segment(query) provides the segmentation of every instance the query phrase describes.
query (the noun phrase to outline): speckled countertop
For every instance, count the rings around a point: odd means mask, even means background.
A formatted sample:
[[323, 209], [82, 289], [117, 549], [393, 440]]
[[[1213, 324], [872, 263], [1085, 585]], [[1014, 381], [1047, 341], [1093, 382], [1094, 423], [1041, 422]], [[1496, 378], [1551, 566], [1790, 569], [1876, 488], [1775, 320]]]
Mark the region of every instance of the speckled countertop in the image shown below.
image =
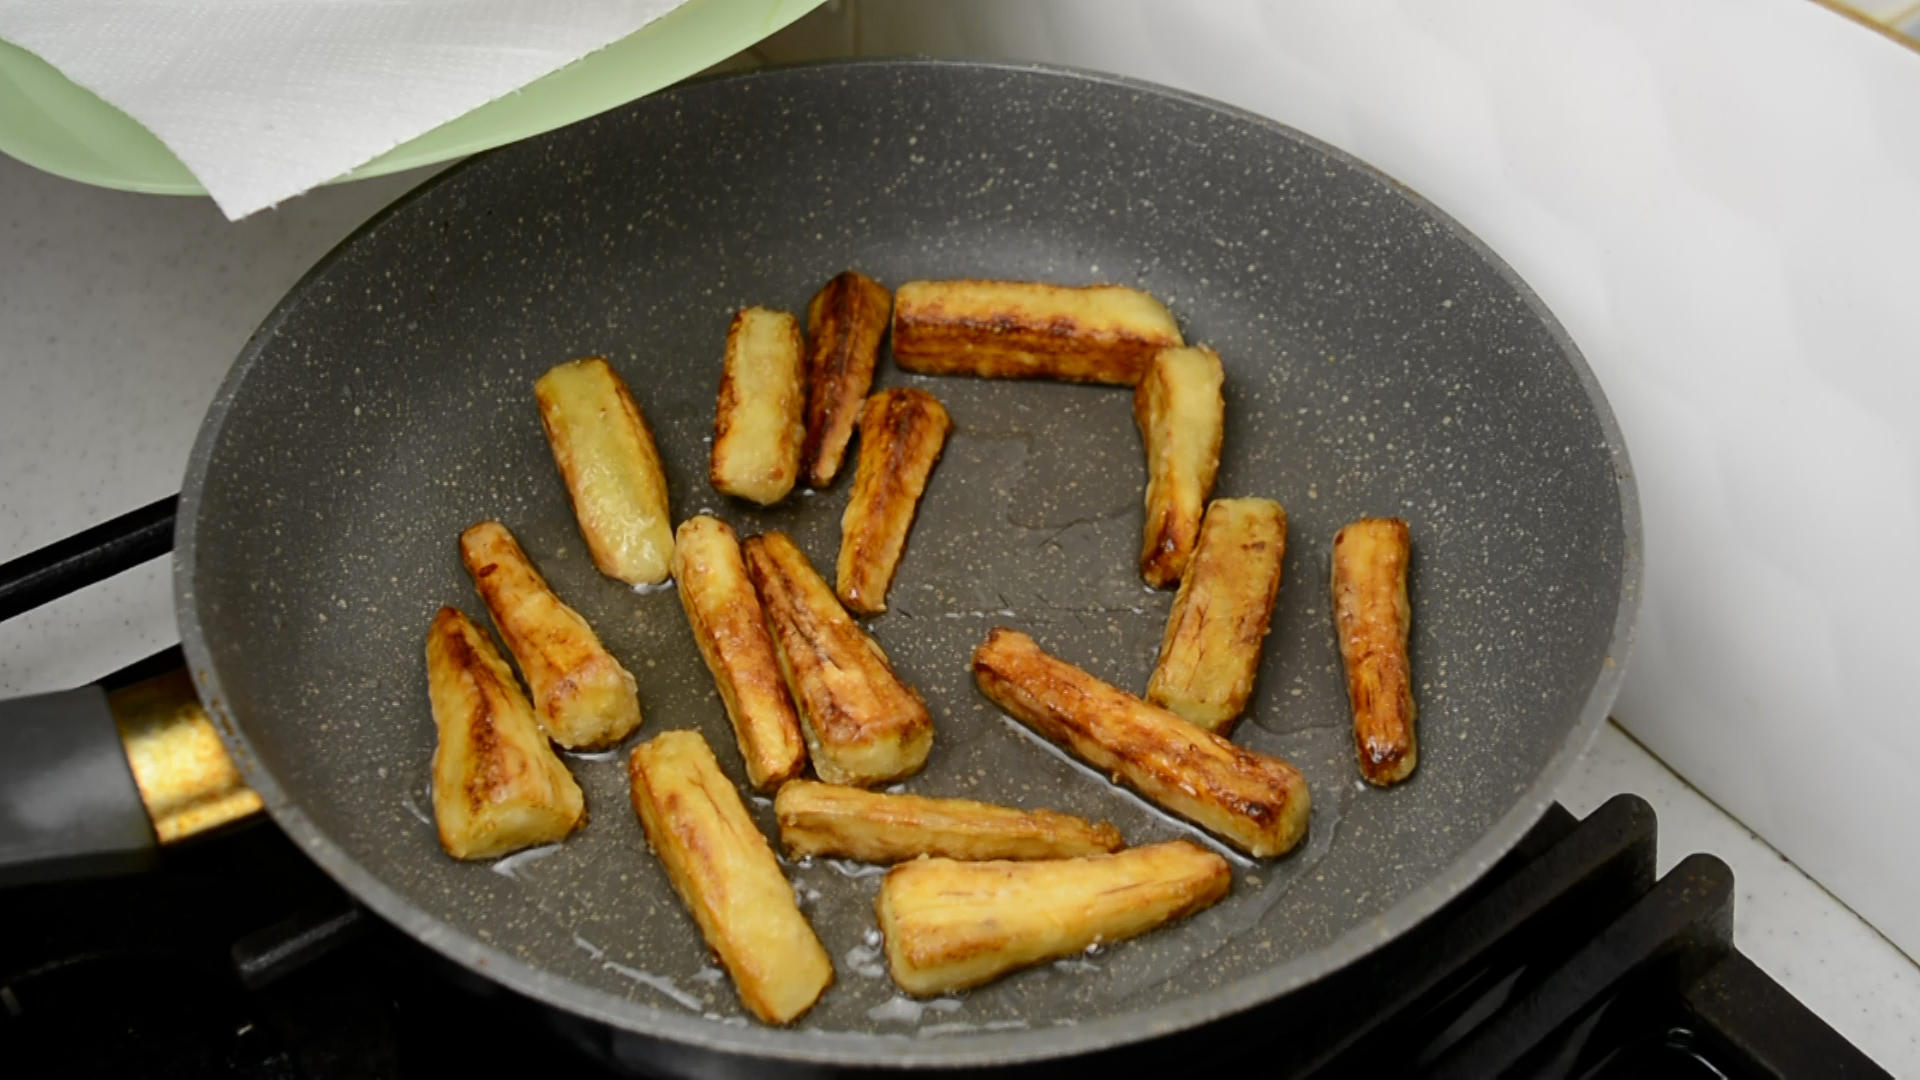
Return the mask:
[[[225, 224], [209, 203], [110, 193], [60, 181], [0, 157], [0, 558], [10, 558], [175, 491], [202, 411], [229, 363], [259, 319], [317, 257], [366, 217], [423, 177], [419, 173], [323, 191], [237, 225]], [[1815, 884], [1610, 724], [1561, 789], [1560, 799], [1580, 815], [1621, 791], [1646, 797], [1660, 813], [1662, 871], [1691, 851], [1712, 851], [1733, 866], [1739, 885], [1735, 934], [1741, 948], [1788, 989], [1898, 1076], [1920, 1076], [1920, 969]], [[0, 694], [55, 689], [87, 681], [176, 641], [165, 562], [157, 562], [0, 627]]]

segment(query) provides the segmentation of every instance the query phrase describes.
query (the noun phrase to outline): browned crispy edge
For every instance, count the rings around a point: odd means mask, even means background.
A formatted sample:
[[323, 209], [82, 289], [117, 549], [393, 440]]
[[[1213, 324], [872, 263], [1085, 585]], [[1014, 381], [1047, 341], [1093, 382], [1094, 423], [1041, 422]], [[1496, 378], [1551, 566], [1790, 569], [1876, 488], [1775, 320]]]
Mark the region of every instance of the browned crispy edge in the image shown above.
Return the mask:
[[[921, 971], [960, 963], [979, 955], [1002, 952], [1006, 945], [1005, 935], [994, 933], [990, 923], [981, 926], [984, 933], [956, 943], [935, 934], [917, 940], [902, 940], [895, 935], [916, 929], [907, 925], [912, 915], [899, 912], [896, 897], [911, 877], [948, 873], [959, 866], [980, 867], [981, 863], [962, 863], [958, 860], [931, 858], [903, 862], [887, 871], [875, 900], [875, 919], [887, 938], [887, 957], [896, 986], [913, 997], [924, 998], [985, 985], [1020, 969], [1055, 958], [1049, 957], [1022, 964], [1007, 965], [962, 982], [945, 980], [939, 987], [909, 988], [901, 983], [898, 963], [904, 962]], [[1183, 838], [1131, 849], [1061, 861], [1126, 859], [1176, 845], [1199, 853], [1208, 864], [1205, 876], [1184, 903], [1165, 912], [1151, 924], [1111, 937], [1101, 936], [1102, 944], [1139, 938], [1210, 908], [1231, 891], [1232, 870], [1223, 857]]]
[[893, 325], [893, 357], [903, 370], [932, 375], [968, 375], [986, 378], [1038, 379], [1129, 386], [1138, 384], [1159, 348], [1181, 345], [1180, 341], [1121, 332], [1092, 332], [1069, 317], [1023, 320], [1009, 312], [983, 318], [949, 314], [941, 305], [895, 306]]
[[[1404, 519], [1362, 519], [1343, 527], [1335, 537], [1332, 561], [1332, 605], [1353, 715], [1357, 760], [1364, 779], [1380, 787], [1407, 779], [1417, 764], [1415, 729], [1416, 709], [1412, 693], [1409, 647], [1411, 613], [1407, 590], [1407, 574], [1410, 557], [1410, 532]], [[1346, 552], [1345, 541], [1350, 529], [1388, 529], [1387, 558], [1368, 567], [1356, 566]]]
[[820, 679], [810, 671], [828, 667], [859, 671], [876, 697], [893, 697], [915, 717], [909, 726], [932, 728], [931, 715], [917, 690], [898, 676], [877, 644], [841, 609], [838, 600], [814, 570], [797, 544], [783, 532], [772, 531], [746, 539], [741, 546], [749, 574], [760, 598], [793, 700], [804, 721], [821, 741], [839, 745], [865, 742], [875, 737], [874, 723], [892, 723], [891, 710], [881, 717], [858, 715], [834, 694], [814, 691]]
[[[545, 668], [562, 673], [547, 687], [545, 696], [535, 699], [534, 679], [520, 653], [513, 654], [527, 683], [536, 716], [548, 719], [578, 693], [579, 685], [574, 675], [584, 666], [595, 666], [602, 657], [617, 673], [625, 671], [583, 616], [557, 596], [510, 529], [496, 519], [487, 519], [470, 527], [460, 535], [460, 549], [463, 562], [509, 651], [513, 652], [515, 636], [502, 622], [501, 613], [505, 607], [498, 563], [481, 559], [468, 538], [489, 525], [498, 528], [507, 546], [506, 558], [517, 560], [534, 585], [552, 595], [555, 603], [579, 621], [580, 638], [570, 642], [556, 641], [552, 635], [540, 634], [523, 640], [523, 648], [539, 654]], [[626, 730], [602, 739], [565, 747], [578, 753], [604, 750], [624, 740], [632, 731]], [[585, 663], [568, 664], [558, 653], [561, 644], [572, 644]]]
[[[429, 658], [432, 641], [439, 640], [448, 665], [469, 675], [475, 683], [479, 711], [467, 721], [470, 760], [486, 763], [484, 768], [466, 773], [463, 791], [470, 818], [480, 815], [494, 800], [494, 793], [513, 784], [519, 775], [501, 773], [498, 724], [491, 702], [496, 698], [509, 698], [522, 692], [517, 685], [504, 685], [496, 675], [497, 669], [481, 656], [474, 642], [494, 648], [486, 630], [457, 608], [443, 606], [437, 613], [429, 632]], [[568, 830], [568, 835], [587, 825], [589, 812], [583, 801], [581, 813]], [[444, 851], [453, 852], [436, 813], [436, 830]], [[438, 739], [432, 773], [438, 777]], [[521, 760], [522, 771], [534, 768], [533, 762]], [[505, 662], [495, 649], [495, 657], [504, 669]]]
[[[1168, 617], [1155, 669], [1148, 684], [1147, 702], [1170, 708], [1161, 690], [1162, 673], [1184, 636], [1204, 640], [1211, 614], [1208, 594], [1216, 590], [1245, 594], [1250, 587], [1246, 578], [1228, 578], [1213, 571], [1213, 553], [1209, 548], [1219, 530], [1214, 529], [1213, 509], [1221, 500], [1214, 500], [1202, 522], [1200, 536]], [[1236, 621], [1229, 650], [1248, 650], [1253, 661], [1245, 678], [1237, 681], [1224, 704], [1233, 714], [1214, 725], [1193, 721], [1223, 736], [1229, 735], [1251, 696], [1257, 678], [1260, 656], [1282, 581], [1289, 519], [1284, 508], [1280, 508], [1275, 549], [1268, 565], [1272, 570], [1259, 582], [1262, 598], [1255, 607], [1256, 617], [1250, 621]], [[1229, 554], [1220, 555], [1224, 570], [1241, 567], [1243, 561]]]
[[892, 297], [884, 285], [850, 269], [830, 280], [810, 301], [807, 314], [806, 372], [807, 380], [806, 434], [801, 457], [806, 481], [810, 487], [823, 488], [831, 484], [839, 470], [862, 405], [871, 386], [881, 342], [890, 321]]
[[953, 422], [935, 396], [917, 388], [883, 390], [869, 398], [860, 417], [860, 449], [853, 489], [843, 520], [843, 532], [837, 566], [837, 595], [848, 610], [865, 616], [886, 611], [886, 596], [897, 571], [928, 478], [939, 459]]
[[[750, 779], [757, 790], [777, 790], [785, 781], [800, 775], [808, 764], [796, 713], [767, 628], [764, 611], [749, 573], [742, 573], [748, 594], [727, 605], [729, 610], [719, 613], [722, 621], [739, 628], [745, 650], [755, 655], [741, 657], [723, 656], [716, 641], [716, 624], [706, 618], [696, 596], [700, 592], [681, 579], [678, 591], [697, 646], [717, 684], [721, 683], [720, 669], [724, 668], [734, 687], [731, 697], [719, 686], [750, 774], [756, 771], [756, 763], [764, 764], [765, 748], [747, 734], [756, 728], [733, 714], [746, 708], [748, 698], [764, 701], [779, 714], [774, 721], [790, 735], [793, 752], [784, 763]], [[738, 543], [734, 529], [722, 519], [711, 518], [727, 537]], [[675, 558], [677, 567], [684, 551], [677, 541]], [[740, 693], [744, 686], [756, 691], [752, 695]], [[685, 530], [695, 519], [689, 519], [680, 526]]]
[[[784, 847], [795, 857], [821, 856], [850, 858], [876, 862], [900, 862], [924, 856], [973, 861], [1052, 859], [1116, 853], [1125, 843], [1116, 826], [1049, 809], [1026, 809], [959, 798], [941, 798], [876, 792], [804, 780], [783, 786], [775, 800], [776, 819]], [[1007, 814], [995, 823], [1028, 831], [1010, 838], [981, 835], [968, 838], [971, 845], [984, 848], [997, 841], [1010, 847], [1051, 842], [1054, 850], [1046, 854], [1024, 855], [1008, 851], [982, 856], [969, 856], [941, 843], [907, 843], [916, 830], [924, 833], [937, 831], [926, 819], [944, 814], [959, 819], [979, 806]], [[853, 821], [872, 826], [877, 838], [872, 847], [822, 842], [828, 833]], [[817, 802], [797, 807], [793, 804], [823, 790], [844, 792], [840, 801]]]
[[[493, 793], [510, 784], [515, 777], [501, 775], [498, 770], [499, 763], [497, 722], [490, 703], [494, 693], [505, 697], [506, 689], [500, 687], [493, 668], [480, 657], [469, 636], [484, 633], [463, 612], [448, 606], [439, 609], [431, 629], [449, 665], [476, 681], [478, 707], [467, 723], [466, 737], [470, 745], [469, 760], [487, 763], [485, 768], [467, 771], [462, 792], [470, 818], [479, 815], [492, 801]], [[438, 827], [442, 847], [451, 853], [451, 846], [443, 827]], [[494, 687], [490, 694], [486, 683]]]
[[[971, 665], [978, 687], [998, 706], [1057, 745], [1180, 816], [1194, 820], [1184, 812], [1166, 804], [1151, 787], [1154, 783], [1221, 809], [1263, 834], [1277, 827], [1286, 831], [1257, 846], [1206, 825], [1202, 826], [1257, 857], [1282, 854], [1296, 846], [1306, 831], [1306, 813], [1293, 813], [1296, 801], [1309, 797], [1303, 774], [1288, 761], [1247, 749], [1138, 698], [1042, 650], [1027, 634], [997, 626], [974, 652]], [[1168, 729], [1189, 728], [1198, 741], [1210, 742], [1226, 756], [1233, 772], [1258, 777], [1259, 785], [1275, 794], [1267, 798], [1253, 798], [1211, 782], [1217, 767], [1195, 771], [1170, 744], [1150, 739], [1129, 743], [1115, 742], [1089, 719], [1102, 713], [1136, 708], [1151, 710]], [[1076, 738], [1095, 745], [1114, 760], [1090, 761], [1075, 743]]]
[[[1167, 488], [1176, 486], [1168, 475], [1169, 462], [1149, 457], [1141, 562], [1142, 578], [1155, 589], [1177, 584], [1183, 578], [1198, 537], [1204, 511], [1216, 480], [1224, 431], [1224, 399], [1216, 394], [1212, 440], [1197, 478], [1197, 504], [1191, 508], [1179, 506]], [[1153, 449], [1150, 428], [1150, 399], [1161, 368], [1157, 365], [1150, 365], [1135, 390], [1134, 416], [1150, 456]], [[1212, 350], [1203, 345], [1195, 347], [1211, 354]]]

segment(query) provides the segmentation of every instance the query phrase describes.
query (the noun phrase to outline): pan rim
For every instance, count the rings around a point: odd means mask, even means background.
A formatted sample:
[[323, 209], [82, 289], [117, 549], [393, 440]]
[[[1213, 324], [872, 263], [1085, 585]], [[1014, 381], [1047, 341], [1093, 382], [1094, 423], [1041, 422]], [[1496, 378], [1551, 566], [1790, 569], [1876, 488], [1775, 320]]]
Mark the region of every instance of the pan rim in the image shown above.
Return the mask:
[[492, 154], [512, 152], [512, 146], [476, 155], [423, 182], [359, 226], [302, 276], [251, 335], [220, 385], [193, 445], [182, 489], [172, 565], [178, 629], [200, 696], [241, 770], [279, 826], [342, 887], [390, 923], [455, 962], [536, 1000], [618, 1029], [718, 1053], [838, 1066], [951, 1067], [1012, 1065], [1062, 1058], [1159, 1038], [1254, 1008], [1347, 967], [1422, 922], [1480, 878], [1546, 812], [1561, 779], [1591, 744], [1619, 692], [1634, 643], [1644, 577], [1642, 520], [1635, 476], [1620, 427], [1589, 363], [1549, 307], [1503, 258], [1458, 221], [1407, 185], [1359, 158], [1281, 122], [1207, 97], [1128, 77], [1052, 64], [917, 58], [860, 58], [779, 66], [689, 80], [652, 97], [666, 99], [692, 86], [727, 80], [754, 81], [816, 70], [929, 70], [994, 71], [1117, 88], [1167, 98], [1257, 127], [1339, 162], [1395, 190], [1473, 251], [1511, 287], [1558, 347], [1594, 411], [1608, 450], [1620, 503], [1622, 546], [1619, 597], [1607, 651], [1573, 728], [1513, 807], [1484, 832], [1457, 860], [1369, 921], [1352, 927], [1329, 943], [1231, 983], [1179, 1000], [1068, 1026], [902, 1040], [856, 1033], [727, 1026], [692, 1015], [672, 1012], [558, 977], [453, 927], [419, 908], [361, 865], [310, 820], [254, 755], [241, 720], [231, 713], [199, 616], [194, 585], [199, 517], [211, 460], [237, 395], [283, 322], [305, 304], [309, 286], [387, 219]]

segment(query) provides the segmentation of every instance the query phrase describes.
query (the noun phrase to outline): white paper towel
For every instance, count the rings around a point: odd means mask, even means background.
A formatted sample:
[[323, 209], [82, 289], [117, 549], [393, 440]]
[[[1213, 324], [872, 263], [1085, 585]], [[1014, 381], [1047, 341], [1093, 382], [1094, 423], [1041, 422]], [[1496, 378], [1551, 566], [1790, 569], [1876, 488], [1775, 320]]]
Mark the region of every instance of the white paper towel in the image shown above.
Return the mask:
[[685, 2], [675, 0], [0, 0], [0, 37], [28, 50], [147, 127], [191, 170], [229, 218], [240, 218], [342, 175], [391, 149], [620, 39]]

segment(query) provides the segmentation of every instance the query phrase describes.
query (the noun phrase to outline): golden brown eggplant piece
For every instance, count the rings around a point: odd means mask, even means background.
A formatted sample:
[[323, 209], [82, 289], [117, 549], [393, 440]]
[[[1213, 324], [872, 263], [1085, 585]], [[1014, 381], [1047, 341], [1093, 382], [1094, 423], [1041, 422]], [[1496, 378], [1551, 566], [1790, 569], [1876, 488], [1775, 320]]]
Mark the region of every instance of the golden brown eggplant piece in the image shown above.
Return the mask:
[[984, 280], [910, 281], [898, 289], [894, 308], [893, 355], [900, 368], [924, 374], [1047, 379], [1132, 386], [1138, 383], [1156, 351], [1184, 343], [1177, 324], [1164, 305], [1147, 293], [1119, 285], [1064, 286], [1041, 283]]
[[807, 315], [807, 380], [806, 425], [802, 461], [809, 486], [821, 489], [831, 484], [839, 470], [872, 381], [880, 346], [888, 326], [892, 297], [883, 285], [850, 269], [833, 278], [810, 302]]
[[1166, 710], [1148, 704], [1041, 650], [1027, 634], [996, 627], [974, 653], [972, 667], [980, 689], [1006, 712], [1100, 771], [1257, 858], [1277, 856], [1293, 848], [1306, 833], [1311, 799], [1303, 775], [1285, 760], [1245, 749]]
[[665, 477], [651, 431], [623, 380], [604, 359], [595, 357], [554, 366], [535, 385], [543, 427], [568, 490], [580, 529], [598, 568], [610, 576], [634, 585], [657, 584], [667, 579], [673, 542]]
[[886, 596], [902, 556], [920, 499], [953, 425], [944, 407], [929, 393], [916, 389], [889, 389], [869, 397], [861, 416], [859, 457], [851, 497], [842, 517], [842, 537], [837, 563], [837, 595], [849, 611], [865, 616], [886, 611]]
[[582, 792], [537, 725], [531, 706], [486, 632], [457, 609], [442, 607], [432, 624], [425, 644], [429, 694], [438, 740], [433, 762], [433, 803], [441, 846], [456, 859], [488, 859], [529, 847], [560, 841], [587, 820]]
[[1407, 583], [1411, 535], [1404, 519], [1360, 519], [1341, 529], [1335, 538], [1332, 561], [1332, 604], [1336, 630], [1347, 677], [1359, 767], [1366, 781], [1384, 787], [1405, 779], [1418, 764], [1409, 649], [1411, 614]]
[[895, 674], [883, 651], [846, 613], [795, 543], [781, 532], [748, 538], [743, 547], [746, 564], [760, 598], [784, 676], [798, 710], [816, 775], [831, 783], [865, 786], [902, 778], [922, 768], [934, 737], [930, 714], [918, 694]]
[[891, 869], [884, 879], [875, 905], [893, 981], [909, 994], [925, 997], [977, 986], [1019, 968], [1078, 954], [1093, 945], [1123, 941], [1208, 908], [1228, 893], [1232, 876], [1224, 858], [1190, 842], [1177, 840], [1107, 855], [1029, 862], [964, 862], [942, 859], [916, 860]]
[[712, 950], [732, 978], [746, 1008], [769, 1024], [788, 1024], [809, 1010], [833, 982], [832, 962], [800, 909], [770, 846], [754, 824], [731, 781], [724, 775], [706, 742], [696, 731], [668, 731], [635, 748], [629, 760], [630, 797], [649, 843]]
[[1181, 582], [1167, 624], [1157, 663], [1148, 685], [1146, 699], [1210, 731], [1226, 735], [1243, 711], [1252, 693], [1274, 604], [1281, 584], [1287, 529], [1287, 516], [1280, 504], [1264, 498], [1215, 499], [1207, 510], [1196, 549]]
[[841, 857], [876, 863], [892, 863], [928, 856], [970, 861], [1052, 859], [1110, 853], [1122, 847], [1121, 834], [1109, 823], [1094, 824], [1080, 818], [1047, 810], [1025, 810], [968, 800], [877, 793], [849, 787], [795, 779], [781, 788], [774, 802], [782, 841], [792, 855]]
[[764, 612], [747, 571], [733, 528], [716, 518], [700, 514], [681, 524], [676, 534], [674, 577], [693, 635], [727, 709], [753, 787], [768, 791], [801, 773], [807, 761], [805, 745], [767, 627]]
[[602, 645], [587, 621], [554, 594], [507, 528], [495, 520], [475, 524], [462, 534], [460, 544], [463, 561], [530, 689], [537, 721], [552, 740], [569, 749], [590, 750], [614, 746], [642, 723], [635, 679]]
[[768, 506], [786, 497], [799, 477], [801, 449], [805, 434], [806, 374], [799, 323], [791, 314], [751, 306], [736, 313], [729, 328], [716, 409], [709, 473], [710, 484], [719, 492]]
[[1143, 579], [1154, 588], [1165, 588], [1181, 581], [1198, 537], [1203, 513], [1217, 474], [1224, 427], [1223, 373], [1218, 354], [1205, 346], [1164, 349], [1157, 354], [1135, 391], [1134, 414], [1144, 441], [1148, 476], [1141, 564]]

